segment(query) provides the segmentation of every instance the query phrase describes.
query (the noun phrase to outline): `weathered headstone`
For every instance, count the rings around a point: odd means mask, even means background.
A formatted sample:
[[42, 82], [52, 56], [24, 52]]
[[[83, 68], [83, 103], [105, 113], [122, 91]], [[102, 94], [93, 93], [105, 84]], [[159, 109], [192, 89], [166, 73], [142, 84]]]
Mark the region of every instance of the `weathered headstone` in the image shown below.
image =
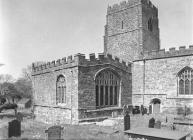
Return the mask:
[[147, 127], [151, 128], [154, 128], [155, 123], [155, 119], [153, 118], [152, 117], [149, 121], [149, 126]]
[[49, 128], [47, 128], [49, 129], [44, 132], [48, 133], [48, 140], [56, 140], [61, 139], [61, 131], [64, 129], [60, 126], [53, 126]]
[[140, 110], [139, 106], [134, 106], [132, 110], [132, 113], [135, 114], [140, 114]]
[[113, 111], [112, 114], [113, 119], [114, 118], [118, 117], [118, 112], [117, 111]]
[[13, 136], [16, 137], [22, 136], [21, 135], [21, 122], [17, 120], [14, 120], [8, 123], [9, 124], [8, 127], [8, 136], [9, 138]]
[[155, 123], [154, 128], [161, 129], [161, 121], [157, 120]]
[[130, 129], [130, 115], [127, 113], [124, 117], [124, 129], [125, 131]]
[[174, 123], [172, 125], [172, 130], [176, 130], [176, 127]]
[[127, 107], [129, 113], [132, 113], [132, 110], [133, 106], [128, 104]]
[[21, 112], [18, 112], [16, 115], [16, 119], [21, 122], [22, 120], [23, 122], [23, 116]]

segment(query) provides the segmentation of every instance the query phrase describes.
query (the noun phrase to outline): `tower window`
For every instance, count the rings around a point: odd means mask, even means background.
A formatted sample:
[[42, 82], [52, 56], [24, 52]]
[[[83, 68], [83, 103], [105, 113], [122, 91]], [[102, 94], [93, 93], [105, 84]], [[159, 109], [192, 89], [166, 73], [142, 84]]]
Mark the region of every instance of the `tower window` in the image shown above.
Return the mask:
[[148, 21], [148, 29], [149, 31], [153, 31], [153, 21], [151, 17]]

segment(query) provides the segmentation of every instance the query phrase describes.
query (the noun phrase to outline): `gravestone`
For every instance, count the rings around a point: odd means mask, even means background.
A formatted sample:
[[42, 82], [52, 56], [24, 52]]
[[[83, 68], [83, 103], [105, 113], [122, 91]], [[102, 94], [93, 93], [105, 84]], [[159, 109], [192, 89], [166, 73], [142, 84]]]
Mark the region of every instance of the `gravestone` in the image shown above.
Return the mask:
[[21, 112], [18, 112], [16, 115], [16, 119], [21, 122], [22, 120], [23, 122], [23, 116]]
[[161, 129], [161, 120], [160, 122], [159, 120], [155, 122], [154, 128]]
[[21, 135], [21, 122], [17, 120], [14, 120], [8, 123], [8, 136], [9, 138], [13, 136], [16, 137], [22, 136]]
[[176, 130], [176, 127], [174, 123], [172, 125], [172, 130]]
[[139, 106], [134, 106], [132, 110], [132, 113], [135, 114], [140, 114], [140, 110]]
[[64, 129], [60, 126], [53, 126], [49, 128], [44, 132], [48, 133], [48, 140], [56, 140], [61, 139], [61, 131]]
[[113, 111], [112, 114], [113, 119], [114, 118], [118, 117], [118, 112], [117, 111]]
[[131, 129], [130, 128], [130, 115], [127, 113], [124, 117], [124, 131]]
[[147, 127], [151, 128], [154, 128], [155, 123], [155, 119], [153, 118], [152, 117], [149, 121], [149, 126]]

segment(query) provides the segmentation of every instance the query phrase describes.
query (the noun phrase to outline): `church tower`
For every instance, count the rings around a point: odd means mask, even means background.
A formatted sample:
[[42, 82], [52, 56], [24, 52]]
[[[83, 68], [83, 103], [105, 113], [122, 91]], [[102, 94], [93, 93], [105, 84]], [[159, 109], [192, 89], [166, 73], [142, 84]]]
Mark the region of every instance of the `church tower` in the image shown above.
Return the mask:
[[143, 55], [144, 51], [148, 51], [157, 50], [157, 52], [160, 48], [159, 37], [158, 13], [158, 9], [148, 0], [128, 0], [128, 2], [121, 2], [118, 6], [118, 4], [113, 5], [112, 7], [108, 7], [107, 12], [105, 29], [104, 44], [104, 53], [107, 54], [111, 54], [120, 58], [127, 62], [127, 61], [131, 61], [136, 60], [143, 57]]

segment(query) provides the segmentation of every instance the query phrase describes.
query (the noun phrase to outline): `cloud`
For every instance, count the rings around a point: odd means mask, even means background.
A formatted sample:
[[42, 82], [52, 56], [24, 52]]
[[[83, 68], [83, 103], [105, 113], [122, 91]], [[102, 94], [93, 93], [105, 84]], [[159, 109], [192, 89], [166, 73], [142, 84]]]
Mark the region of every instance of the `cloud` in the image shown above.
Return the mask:
[[4, 65], [5, 64], [1, 64], [0, 62], [0, 67]]

